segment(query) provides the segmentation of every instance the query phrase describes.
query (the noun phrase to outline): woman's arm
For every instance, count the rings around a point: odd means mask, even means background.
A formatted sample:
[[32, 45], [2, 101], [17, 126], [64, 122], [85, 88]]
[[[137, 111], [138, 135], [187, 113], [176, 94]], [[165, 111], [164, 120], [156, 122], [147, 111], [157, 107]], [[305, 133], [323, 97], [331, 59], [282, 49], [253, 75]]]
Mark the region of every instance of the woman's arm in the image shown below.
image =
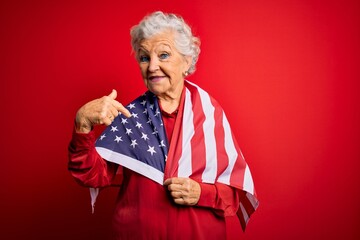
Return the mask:
[[97, 152], [94, 145], [95, 141], [95, 135], [93, 131], [87, 133], [77, 133], [74, 128], [72, 139], [69, 145], [68, 150], [69, 160], [68, 164], [68, 168], [71, 174], [79, 184], [87, 187], [91, 187], [95, 188], [109, 186], [113, 179], [116, 174], [117, 168], [118, 165], [103, 160]]
[[109, 95], [91, 101], [82, 106], [77, 112], [75, 122], [72, 139], [68, 147], [69, 159], [68, 168], [74, 178], [82, 185], [96, 188], [110, 185], [117, 171], [117, 165], [106, 161], [100, 157], [95, 148], [95, 135], [92, 130], [95, 125], [110, 125], [119, 112], [123, 113], [125, 116], [130, 117], [130, 113], [120, 102], [116, 101], [117, 93], [114, 89]]
[[239, 194], [239, 190], [229, 186], [221, 183], [209, 184], [203, 183], [199, 183], [201, 188], [201, 194], [197, 206], [206, 207], [212, 208], [215, 213], [220, 216], [224, 217], [231, 216], [235, 216], [239, 207]]

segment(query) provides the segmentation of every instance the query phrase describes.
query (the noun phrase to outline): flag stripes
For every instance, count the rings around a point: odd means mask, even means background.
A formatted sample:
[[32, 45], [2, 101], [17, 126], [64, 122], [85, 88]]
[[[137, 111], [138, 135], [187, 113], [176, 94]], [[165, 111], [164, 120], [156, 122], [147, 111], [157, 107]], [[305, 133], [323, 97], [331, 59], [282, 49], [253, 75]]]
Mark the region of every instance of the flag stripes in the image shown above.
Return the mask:
[[[192, 148], [190, 144], [187, 144], [192, 138], [194, 134], [194, 125], [189, 123], [186, 127], [182, 127], [182, 139], [181, 143], [182, 147], [182, 155], [178, 162], [179, 164], [178, 172], [178, 176], [189, 177], [192, 173], [192, 161], [188, 161], [188, 159], [190, 159], [192, 155]], [[187, 88], [185, 91], [185, 96], [184, 109], [192, 109], [191, 97], [191, 93]], [[183, 122], [192, 122], [194, 117], [193, 111], [184, 111], [183, 116]]]
[[113, 124], [108, 127], [96, 143], [96, 149], [103, 158], [128, 168], [149, 178], [160, 184], [169, 177], [189, 177], [197, 181], [205, 183], [222, 183], [241, 190], [240, 205], [238, 215], [244, 228], [250, 216], [258, 206], [258, 202], [256, 198], [253, 181], [250, 170], [236, 142], [225, 114], [217, 101], [195, 84], [186, 81], [184, 91], [181, 97], [179, 110], [177, 115], [170, 146], [167, 139], [160, 112], [160, 108], [155, 95], [149, 92], [138, 98], [127, 106], [132, 115], [130, 119], [124, 119], [121, 115], [114, 120]]

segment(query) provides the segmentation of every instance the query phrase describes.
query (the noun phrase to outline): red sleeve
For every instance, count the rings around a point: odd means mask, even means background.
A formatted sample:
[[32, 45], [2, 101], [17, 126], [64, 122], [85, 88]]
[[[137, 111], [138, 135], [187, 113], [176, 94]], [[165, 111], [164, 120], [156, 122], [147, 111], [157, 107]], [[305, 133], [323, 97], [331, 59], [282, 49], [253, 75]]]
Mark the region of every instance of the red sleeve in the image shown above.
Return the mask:
[[201, 193], [200, 198], [197, 204], [199, 206], [212, 208], [214, 212], [218, 215], [222, 217], [232, 216], [236, 215], [236, 213], [239, 207], [239, 199], [238, 190], [229, 186], [224, 184], [218, 183], [213, 184], [199, 183], [201, 188]]
[[103, 160], [97, 152], [95, 148], [95, 134], [93, 131], [87, 134], [77, 133], [74, 128], [71, 141], [69, 145], [68, 150], [69, 159], [68, 168], [71, 174], [76, 180], [79, 183], [84, 186], [97, 188], [98, 187], [104, 187], [110, 185], [116, 173], [118, 165]]

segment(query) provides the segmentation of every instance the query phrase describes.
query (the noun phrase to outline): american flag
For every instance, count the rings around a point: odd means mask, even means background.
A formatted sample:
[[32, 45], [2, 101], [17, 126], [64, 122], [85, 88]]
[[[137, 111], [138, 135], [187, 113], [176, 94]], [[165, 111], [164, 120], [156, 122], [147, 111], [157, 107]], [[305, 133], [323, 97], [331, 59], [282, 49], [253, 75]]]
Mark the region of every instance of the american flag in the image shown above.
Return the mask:
[[148, 91], [126, 106], [132, 115], [129, 119], [120, 114], [96, 141], [96, 149], [102, 158], [128, 168], [149, 178], [160, 184], [169, 177], [189, 177], [197, 181], [207, 183], [222, 183], [243, 190], [240, 199], [240, 204], [238, 215], [243, 228], [244, 229], [251, 214], [256, 210], [258, 203], [250, 170], [233, 136], [227, 119], [220, 105], [209, 94], [193, 83], [185, 80], [185, 93], [183, 94], [170, 145], [166, 135], [157, 98], [154, 94]]
[[163, 124], [160, 110], [156, 96], [149, 91], [142, 95], [125, 107], [131, 112], [131, 117], [127, 118], [121, 114], [116, 118], [110, 126], [105, 129], [101, 136], [97, 139], [96, 148], [99, 154], [105, 159], [126, 167], [143, 175], [161, 184], [164, 182], [164, 176], [165, 162], [169, 146]]

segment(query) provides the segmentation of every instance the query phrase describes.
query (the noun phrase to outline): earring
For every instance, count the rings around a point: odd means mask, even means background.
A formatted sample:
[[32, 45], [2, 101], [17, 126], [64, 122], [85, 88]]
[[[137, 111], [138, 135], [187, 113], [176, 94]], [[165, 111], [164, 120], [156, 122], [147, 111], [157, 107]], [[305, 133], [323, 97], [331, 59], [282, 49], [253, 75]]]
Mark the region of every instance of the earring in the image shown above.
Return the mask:
[[186, 71], [182, 74], [186, 77], [190, 74], [188, 73], [190, 72]]

